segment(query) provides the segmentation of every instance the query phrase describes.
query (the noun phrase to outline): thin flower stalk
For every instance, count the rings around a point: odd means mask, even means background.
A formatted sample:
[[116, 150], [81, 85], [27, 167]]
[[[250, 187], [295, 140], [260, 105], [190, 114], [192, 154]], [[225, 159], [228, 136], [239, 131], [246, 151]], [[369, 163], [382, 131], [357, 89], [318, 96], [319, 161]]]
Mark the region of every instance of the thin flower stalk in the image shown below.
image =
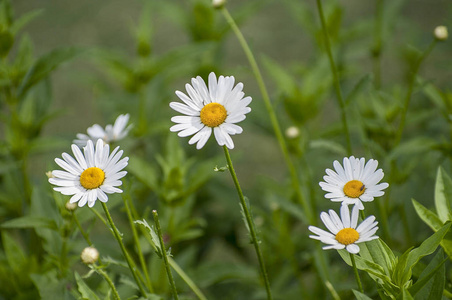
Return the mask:
[[168, 279], [170, 283], [174, 299], [178, 300], [178, 296], [177, 291], [174, 280], [172, 274], [168, 259], [164, 243], [162, 235], [161, 228], [159, 220], [157, 211], [153, 210], [152, 212], [153, 214], [158, 236], [159, 238], [161, 254], [163, 259], [168, 278]]
[[223, 14], [237, 37], [247, 57], [257, 81], [260, 91], [276, 137], [282, 152], [283, 156], [291, 177], [292, 184], [296, 197], [302, 206], [308, 222], [315, 222], [313, 210], [302, 194], [299, 183], [299, 177], [293, 162], [290, 156], [286, 142], [273, 107], [259, 67], [253, 54], [246, 40], [232, 17], [226, 8], [224, 6], [222, 9]]
[[374, 80], [374, 86], [377, 90], [381, 88], [381, 58], [382, 54], [383, 44], [382, 34], [384, 21], [383, 19], [384, 15], [383, 16], [384, 10], [384, 0], [376, 0], [375, 7], [375, 12], [374, 35], [374, 45], [372, 49], [373, 68]]
[[128, 192], [126, 192], [123, 197], [124, 207], [125, 205], [127, 215], [129, 220], [130, 227], [131, 227], [134, 239], [134, 243], [137, 249], [138, 256], [140, 261], [141, 267], [143, 270], [144, 275], [146, 280], [146, 284], [149, 291], [153, 294], [154, 290], [148, 273], [146, 264], [139, 240], [136, 228], [135, 227], [134, 221], [132, 217], [130, 206], [133, 206], [133, 204], [130, 196]]
[[125, 258], [134, 278], [135, 282], [136, 282], [142, 296], [146, 296], [146, 293], [139, 278], [138, 277], [137, 273], [137, 269], [129, 254], [128, 253], [122, 240], [121, 234], [119, 232], [113, 221], [106, 205], [104, 202], [101, 202], [103, 208], [105, 212], [108, 222], [109, 223], [115, 237], [119, 244]]
[[352, 263], [352, 265], [354, 272], [355, 278], [360, 292], [363, 293], [365, 293], [364, 292], [360, 278], [356, 265], [355, 258], [355, 254], [349, 253], [350, 254], [350, 258]]
[[[93, 244], [90, 239], [89, 234], [85, 232], [85, 231], [81, 225], [74, 211], [71, 211], [72, 217], [78, 228], [80, 232], [89, 246], [93, 246]], [[102, 264], [102, 262], [100, 258], [99, 257], [98, 261], [101, 266]]]
[[339, 106], [341, 114], [341, 118], [346, 140], [346, 144], [348, 155], [352, 154], [352, 149], [351, 142], [350, 133], [347, 120], [345, 108], [345, 103], [343, 99], [340, 83], [340, 79], [334, 59], [329, 38], [325, 19], [321, 0], [317, 0], [317, 6], [319, 15], [321, 22], [322, 29], [324, 36], [325, 46], [329, 60], [331, 69], [333, 75], [334, 85], [336, 96]]
[[259, 242], [252, 218], [250, 213], [238, 180], [237, 176], [235, 172], [229, 152], [226, 146], [223, 146], [229, 170], [237, 190], [238, 194], [245, 216], [253, 243], [258, 259], [260, 266], [261, 272], [264, 282], [267, 294], [267, 299], [272, 299], [271, 289], [263, 257], [261, 250], [259, 246]]
[[100, 274], [106, 281], [110, 287], [113, 293], [113, 296], [115, 300], [119, 300], [121, 299], [115, 286], [113, 282], [106, 272], [100, 267], [93, 265], [93, 266], [98, 274]]

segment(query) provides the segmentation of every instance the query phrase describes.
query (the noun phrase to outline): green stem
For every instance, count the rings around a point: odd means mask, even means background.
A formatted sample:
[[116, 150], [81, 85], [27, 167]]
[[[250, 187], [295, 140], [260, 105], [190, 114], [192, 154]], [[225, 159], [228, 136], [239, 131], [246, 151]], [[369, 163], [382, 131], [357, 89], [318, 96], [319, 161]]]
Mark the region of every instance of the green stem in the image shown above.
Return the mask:
[[409, 85], [402, 109], [401, 116], [401, 120], [397, 131], [395, 140], [394, 147], [399, 145], [404, 128], [405, 127], [406, 117], [411, 98], [414, 88], [417, 74], [419, 70], [420, 66], [424, 60], [434, 48], [436, 44], [437, 40], [433, 39], [429, 46], [421, 55], [418, 59], [414, 67], [409, 81]]
[[[180, 267], [171, 257], [168, 257], [168, 261], [170, 265], [176, 272], [184, 281], [196, 295], [200, 300], [207, 300], [207, 298], [186, 273]], [[149, 232], [146, 232], [144, 227], [141, 227], [142, 233], [143, 231], [143, 236], [147, 239], [148, 243], [153, 247], [154, 251], [158, 252], [158, 250], [155, 246], [151, 238], [148, 233]], [[134, 217], [137, 218], [137, 216]]]
[[350, 253], [349, 253], [351, 260], [355, 276], [355, 278], [357, 282], [359, 289], [360, 292], [363, 293], [364, 293], [363, 289], [359, 275], [356, 265], [354, 254]]
[[169, 281], [171, 286], [173, 295], [176, 300], [178, 300], [178, 296], [174, 280], [172, 274], [167, 255], [163, 239], [159, 220], [157, 211], [153, 210], [152, 212], [154, 217], [155, 225], [156, 223], [157, 234], [159, 238], [160, 246], [160, 251], [163, 258], [168, 278]]
[[123, 199], [130, 225], [131, 226], [134, 239], [134, 242], [137, 248], [137, 251], [141, 266], [143, 270], [145, 276], [147, 287], [152, 294], [154, 292], [152, 284], [148, 273], [147, 268], [142, 251], [137, 232], [132, 215], [130, 208], [133, 205], [131, 199], [130, 195], [128, 193], [124, 194]]
[[137, 275], [137, 270], [135, 265], [128, 253], [122, 241], [122, 237], [120, 233], [115, 225], [113, 221], [106, 205], [104, 202], [101, 202], [102, 206], [104, 210], [108, 221], [110, 225], [114, 235], [119, 244], [124, 256], [125, 257], [129, 267], [140, 291], [143, 297], [145, 297], [146, 293]]
[[107, 282], [113, 292], [114, 299], [119, 300], [120, 300], [120, 297], [118, 293], [114, 284], [108, 275], [103, 269], [96, 266], [94, 266], [96, 270], [96, 272], [102, 276]]
[[103, 216], [101, 215], [100, 214], [96, 209], [92, 208], [89, 209], [104, 223], [104, 225], [108, 227], [107, 222]]
[[268, 277], [260, 247], [259, 248], [259, 243], [253, 221], [246, 202], [235, 172], [229, 152], [227, 147], [223, 146], [224, 151], [226, 158], [229, 170], [237, 190], [238, 194], [245, 216], [253, 243], [258, 259], [260, 265], [261, 273], [263, 277], [266, 289], [268, 299], [272, 299], [272, 296]]
[[296, 197], [302, 206], [306, 215], [307, 222], [315, 225], [316, 221], [314, 217], [313, 211], [309, 204], [304, 197], [300, 189], [298, 174], [290, 156], [287, 145], [280, 127], [275, 111], [273, 107], [267, 90], [261, 73], [255, 58], [249, 46], [240, 30], [234, 20], [225, 7], [223, 7], [222, 11], [226, 19], [237, 38], [246, 55], [258, 84], [266, 109], [276, 137], [282, 152], [283, 156], [291, 177], [291, 181]]
[[341, 89], [340, 83], [340, 79], [332, 53], [332, 49], [329, 38], [325, 19], [321, 0], [317, 0], [317, 4], [319, 16], [321, 21], [322, 30], [324, 35], [325, 46], [329, 60], [332, 73], [333, 73], [334, 86], [337, 100], [340, 108], [342, 124], [345, 135], [348, 155], [352, 155], [352, 149], [349, 129], [347, 120], [346, 116], [345, 105], [342, 94]]

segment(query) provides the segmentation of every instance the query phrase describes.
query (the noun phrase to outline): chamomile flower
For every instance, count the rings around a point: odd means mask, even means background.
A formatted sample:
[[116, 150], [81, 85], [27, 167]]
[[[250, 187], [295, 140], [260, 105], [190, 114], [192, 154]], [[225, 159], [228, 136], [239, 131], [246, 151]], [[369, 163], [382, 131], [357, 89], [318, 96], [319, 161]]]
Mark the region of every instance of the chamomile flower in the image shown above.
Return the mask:
[[102, 202], [107, 202], [108, 198], [107, 194], [116, 193], [122, 193], [122, 190], [116, 187], [122, 185], [121, 178], [125, 176], [128, 172], [120, 171], [128, 165], [128, 157], [120, 159], [123, 153], [122, 149], [119, 152], [119, 146], [114, 149], [110, 155], [110, 146], [98, 138], [95, 149], [92, 141], [88, 140], [83, 152], [74, 144], [71, 146], [75, 159], [67, 153], [62, 154], [63, 159], [56, 158], [55, 162], [66, 171], [56, 170], [52, 171], [53, 177], [48, 179], [50, 183], [57, 186], [53, 189], [65, 195], [73, 195], [70, 200], [70, 204], [78, 202], [78, 206], [81, 207], [88, 203], [88, 207], [93, 207], [97, 198]]
[[364, 158], [359, 159], [353, 156], [343, 158], [343, 168], [337, 160], [333, 163], [335, 171], [326, 168], [327, 175], [322, 178], [326, 181], [318, 183], [324, 191], [329, 192], [324, 196], [334, 202], [342, 202], [343, 205], [353, 204], [357, 205], [360, 210], [364, 209], [362, 202], [369, 202], [373, 201], [374, 197], [378, 197], [384, 194], [383, 190], [389, 186], [388, 183], [379, 183], [382, 179], [384, 175], [382, 169], [377, 169], [378, 161], [371, 159], [366, 163]]
[[127, 126], [129, 119], [129, 114], [123, 114], [119, 115], [115, 121], [114, 125], [109, 124], [104, 128], [97, 124], [95, 124], [87, 129], [87, 134], [83, 134], [79, 133], [76, 136], [78, 137], [72, 142], [80, 147], [84, 147], [87, 143], [88, 139], [94, 142], [101, 138], [107, 144], [113, 142], [118, 141], [126, 137], [128, 133], [131, 129], [132, 125]]
[[213, 132], [217, 142], [220, 146], [226, 145], [229, 149], [234, 149], [234, 144], [232, 140], [231, 135], [239, 134], [243, 131], [241, 127], [235, 124], [246, 119], [245, 115], [252, 110], [248, 106], [252, 100], [250, 96], [244, 97], [243, 88], [243, 84], [239, 83], [234, 86], [235, 80], [233, 76], [220, 76], [217, 81], [216, 75], [212, 72], [208, 78], [208, 87], [201, 77], [192, 78], [191, 83], [185, 85], [188, 96], [180, 91], [176, 91], [176, 95], [185, 103], [175, 102], [171, 102], [170, 107], [185, 116], [176, 116], [171, 118], [171, 122], [178, 123], [169, 129], [173, 132], [177, 132], [180, 137], [194, 136], [189, 140], [189, 144], [197, 143], [196, 148], [201, 149], [206, 143]]
[[330, 232], [326, 231], [314, 226], [309, 226], [308, 229], [316, 235], [309, 235], [310, 238], [318, 240], [328, 245], [323, 247], [324, 250], [331, 249], [346, 249], [349, 253], [356, 254], [361, 250], [357, 244], [360, 243], [370, 241], [378, 238], [378, 236], [374, 235], [378, 229], [377, 223], [374, 216], [370, 216], [358, 225], [358, 218], [359, 210], [356, 205], [353, 207], [351, 215], [348, 206], [342, 204], [340, 212], [340, 218], [334, 210], [329, 210], [330, 213], [322, 212], [320, 216], [324, 224]]

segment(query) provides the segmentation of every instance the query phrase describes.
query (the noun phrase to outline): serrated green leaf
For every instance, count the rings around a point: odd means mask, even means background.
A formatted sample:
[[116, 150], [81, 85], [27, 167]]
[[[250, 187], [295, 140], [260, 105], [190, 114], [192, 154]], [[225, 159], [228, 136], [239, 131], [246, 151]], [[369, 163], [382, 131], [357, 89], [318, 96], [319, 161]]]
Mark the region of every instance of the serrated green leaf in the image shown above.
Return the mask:
[[7, 221], [1, 224], [0, 228], [16, 228], [14, 229], [23, 228], [47, 228], [56, 230], [58, 228], [54, 220], [47, 219], [42, 217], [30, 216], [23, 216], [25, 217], [21, 217], [11, 220]]
[[435, 187], [435, 204], [439, 219], [444, 223], [449, 219], [449, 214], [451, 213], [450, 206], [450, 201], [452, 201], [452, 180], [445, 172], [440, 166], [437, 172], [437, 177]]
[[18, 89], [17, 95], [20, 98], [33, 86], [46, 77], [61, 64], [68, 61], [81, 54], [84, 50], [77, 48], [71, 48], [63, 48], [54, 50], [47, 54], [39, 58], [32, 66], [28, 71], [21, 83]]
[[75, 271], [74, 275], [77, 283], [78, 289], [82, 297], [82, 299], [87, 300], [100, 300], [99, 298], [89, 287], [83, 280], [80, 275], [76, 272]]

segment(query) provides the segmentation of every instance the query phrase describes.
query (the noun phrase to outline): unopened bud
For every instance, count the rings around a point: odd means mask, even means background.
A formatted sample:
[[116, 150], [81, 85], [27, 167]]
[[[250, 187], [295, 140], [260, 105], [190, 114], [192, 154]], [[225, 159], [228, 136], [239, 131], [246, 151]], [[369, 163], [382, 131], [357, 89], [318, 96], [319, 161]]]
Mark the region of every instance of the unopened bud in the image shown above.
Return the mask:
[[81, 257], [82, 262], [86, 264], [94, 264], [99, 258], [99, 253], [97, 249], [93, 247], [86, 247], [82, 252], [80, 257]]
[[436, 39], [440, 41], [444, 41], [447, 40], [448, 36], [448, 31], [446, 26], [437, 26], [434, 30], [434, 35]]
[[65, 206], [66, 210], [70, 211], [74, 211], [77, 207], [77, 203], [72, 203], [68, 201], [69, 202], [66, 202]]
[[213, 7], [217, 9], [221, 8], [225, 5], [226, 1], [227, 0], [213, 0], [212, 3]]
[[289, 127], [288, 127], [285, 132], [287, 138], [291, 139], [295, 139], [295, 138], [299, 137], [300, 133], [299, 129], [297, 127], [293, 126]]

